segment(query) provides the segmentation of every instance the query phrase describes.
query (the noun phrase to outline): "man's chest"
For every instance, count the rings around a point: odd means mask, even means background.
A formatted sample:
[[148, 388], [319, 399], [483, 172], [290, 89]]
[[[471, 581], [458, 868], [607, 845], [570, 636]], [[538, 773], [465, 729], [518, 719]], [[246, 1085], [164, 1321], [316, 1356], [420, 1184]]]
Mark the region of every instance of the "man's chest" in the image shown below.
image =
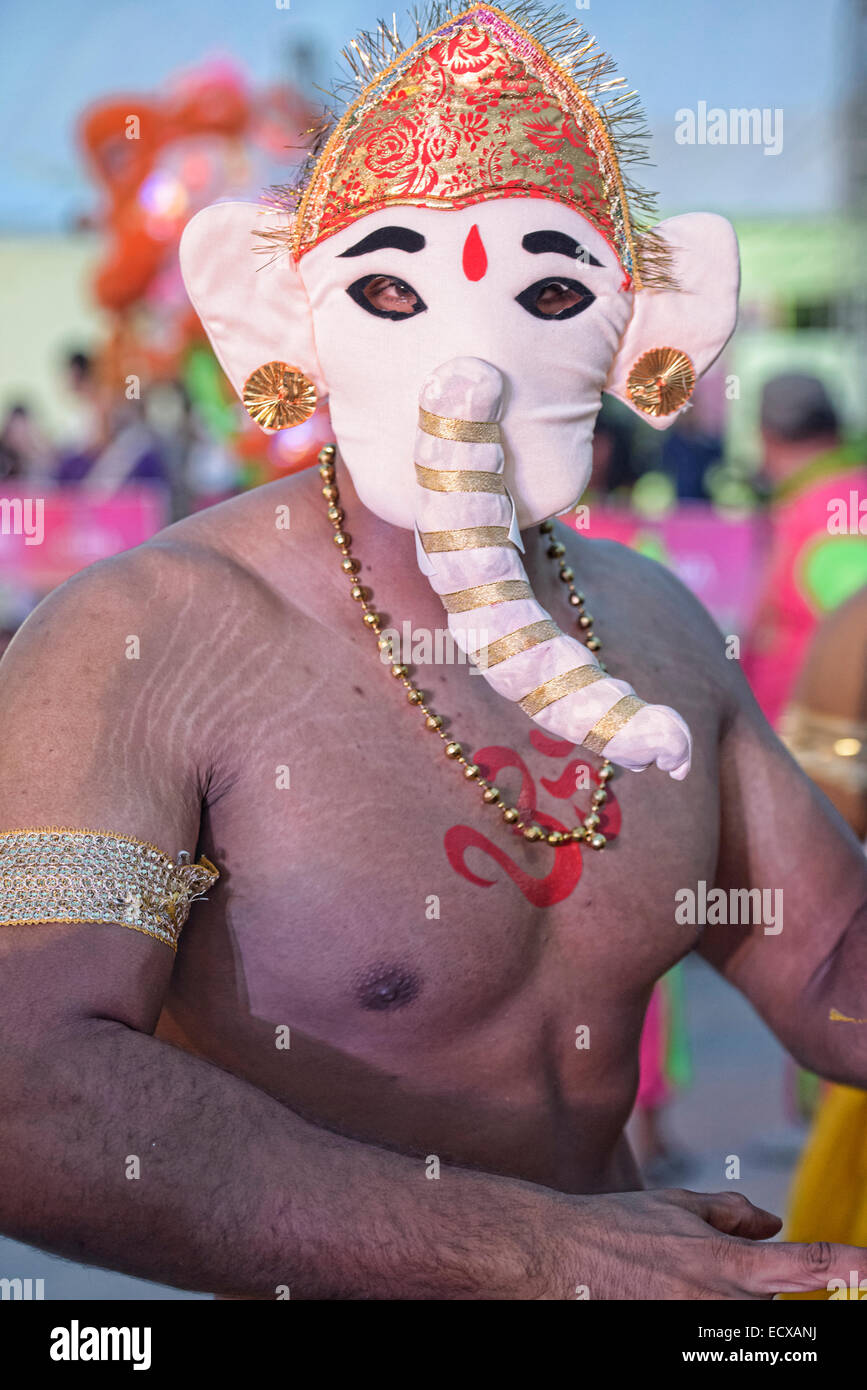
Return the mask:
[[254, 726], [238, 732], [240, 750], [231, 784], [208, 810], [205, 847], [226, 872], [212, 908], [224, 913], [255, 1015], [285, 1018], [338, 1042], [369, 1026], [436, 1038], [501, 1013], [513, 999], [538, 990], [547, 1010], [579, 1001], [636, 997], [694, 942], [694, 929], [676, 923], [676, 891], [714, 877], [718, 835], [715, 721], [690, 710], [697, 747], [693, 773], [679, 785], [653, 768], [641, 776], [617, 771], [601, 816], [606, 849], [528, 843], [503, 820], [502, 804], [554, 831], [573, 827], [591, 810], [600, 760], [543, 732], [465, 667], [421, 666], [416, 676], [429, 704], [446, 718], [449, 733], [500, 792], [500, 804], [486, 805], [475, 782], [445, 756], [443, 743], [373, 651], [367, 660], [311, 660], [257, 708]]

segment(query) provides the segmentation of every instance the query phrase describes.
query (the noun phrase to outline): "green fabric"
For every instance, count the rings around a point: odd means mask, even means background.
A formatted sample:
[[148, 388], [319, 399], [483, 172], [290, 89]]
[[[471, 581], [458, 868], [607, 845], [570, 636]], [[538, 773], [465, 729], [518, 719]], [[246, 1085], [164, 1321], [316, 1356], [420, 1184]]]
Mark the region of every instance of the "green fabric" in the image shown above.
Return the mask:
[[666, 997], [668, 1023], [665, 1068], [666, 1077], [673, 1085], [682, 1087], [691, 1084], [693, 1072], [686, 1019], [685, 1000], [685, 986], [683, 965], [681, 961], [663, 977], [662, 984]]
[[227, 401], [224, 375], [216, 358], [209, 348], [197, 345], [188, 353], [183, 370], [183, 380], [189, 395], [208, 429], [219, 438], [226, 438], [236, 433], [238, 428], [238, 418], [234, 401]]
[[867, 583], [867, 537], [858, 535], [836, 535], [815, 542], [802, 554], [800, 567], [802, 581], [809, 602], [821, 612], [830, 612], [848, 599]]
[[671, 558], [667, 551], [662, 537], [650, 530], [636, 532], [630, 543], [630, 547], [640, 554], [661, 564], [671, 567]]

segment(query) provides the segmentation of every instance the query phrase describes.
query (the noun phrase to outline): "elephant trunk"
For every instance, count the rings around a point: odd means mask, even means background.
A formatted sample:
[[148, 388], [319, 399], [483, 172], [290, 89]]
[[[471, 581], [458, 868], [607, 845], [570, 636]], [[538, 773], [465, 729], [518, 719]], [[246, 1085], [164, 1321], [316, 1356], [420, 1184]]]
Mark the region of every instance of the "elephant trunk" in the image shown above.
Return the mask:
[[421, 562], [448, 615], [448, 627], [458, 647], [474, 662], [497, 693], [515, 702], [544, 729], [635, 771], [656, 762], [679, 780], [689, 769], [690, 736], [681, 718], [667, 707], [644, 705], [630, 685], [603, 672], [596, 658], [583, 644], [563, 633], [534, 595], [522, 562], [513, 506], [502, 476], [504, 459], [498, 423], [503, 387], [500, 371], [478, 358], [457, 358], [432, 372], [422, 387], [415, 453], [417, 489], [416, 526], [422, 551]]

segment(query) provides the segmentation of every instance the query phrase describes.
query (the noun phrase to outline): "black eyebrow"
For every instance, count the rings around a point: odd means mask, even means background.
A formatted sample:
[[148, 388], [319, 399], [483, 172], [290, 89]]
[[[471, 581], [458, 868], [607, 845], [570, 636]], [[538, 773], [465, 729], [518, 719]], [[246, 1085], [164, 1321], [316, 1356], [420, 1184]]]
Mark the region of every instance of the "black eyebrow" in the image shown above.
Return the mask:
[[426, 245], [424, 236], [415, 231], [400, 226], [390, 226], [377, 229], [341, 254], [339, 258], [350, 258], [386, 248], [398, 249], [411, 253], [421, 251]]
[[522, 247], [531, 254], [541, 254], [551, 252], [564, 255], [592, 266], [602, 267], [602, 263], [571, 236], [556, 230], [543, 230], [527, 234], [523, 239]]

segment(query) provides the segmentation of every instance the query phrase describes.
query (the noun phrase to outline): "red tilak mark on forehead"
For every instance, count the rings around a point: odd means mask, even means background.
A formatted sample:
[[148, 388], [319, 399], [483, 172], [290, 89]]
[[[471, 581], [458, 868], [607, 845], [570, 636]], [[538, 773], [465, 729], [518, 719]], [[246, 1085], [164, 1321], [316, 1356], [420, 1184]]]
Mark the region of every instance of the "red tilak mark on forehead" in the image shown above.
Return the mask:
[[464, 273], [470, 281], [479, 281], [484, 277], [488, 266], [488, 258], [477, 225], [474, 225], [468, 235], [463, 250], [463, 256], [462, 261]]

